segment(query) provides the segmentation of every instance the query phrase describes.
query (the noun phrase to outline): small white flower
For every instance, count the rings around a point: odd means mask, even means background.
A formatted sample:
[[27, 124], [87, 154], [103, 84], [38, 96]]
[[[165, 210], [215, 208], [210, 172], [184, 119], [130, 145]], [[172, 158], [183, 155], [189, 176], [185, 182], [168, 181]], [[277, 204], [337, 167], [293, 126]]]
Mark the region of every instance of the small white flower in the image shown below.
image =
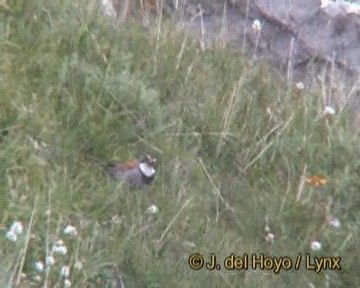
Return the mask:
[[114, 214], [112, 217], [112, 222], [115, 224], [120, 224], [121, 222], [121, 216], [118, 214]]
[[268, 225], [266, 225], [264, 229], [265, 232], [268, 233], [271, 231]]
[[17, 235], [13, 230], [9, 230], [6, 234], [6, 238], [11, 241], [14, 242], [18, 241], [17, 240]]
[[316, 287], [313, 283], [309, 282], [309, 288], [316, 288]]
[[61, 266], [60, 272], [61, 276], [66, 277], [64, 278], [68, 278], [70, 274], [70, 267], [66, 265], [62, 267]]
[[360, 12], [360, 7], [359, 3], [348, 3], [350, 4], [346, 5], [346, 9], [347, 13], [354, 14], [359, 14]]
[[312, 241], [310, 245], [310, 246], [313, 251], [317, 251], [321, 249], [322, 246], [320, 242], [316, 241]]
[[274, 242], [274, 239], [275, 237], [273, 233], [268, 233], [265, 238], [266, 241], [272, 243]]
[[67, 248], [64, 244], [63, 240], [59, 239], [60, 240], [57, 240], [54, 244], [52, 248], [52, 252], [57, 253], [63, 255], [67, 254]]
[[47, 266], [51, 266], [55, 264], [55, 260], [53, 256], [47, 256], [45, 262]]
[[295, 87], [299, 90], [303, 90], [305, 88], [303, 83], [301, 82], [297, 82], [295, 85]]
[[54, 243], [54, 246], [64, 246], [64, 244], [63, 240], [60, 239], [58, 240]]
[[327, 105], [324, 110], [324, 114], [327, 115], [335, 115], [336, 111], [334, 107], [330, 105]]
[[328, 216], [327, 219], [328, 224], [333, 227], [338, 228], [342, 227], [341, 226], [341, 224], [340, 220], [332, 216]]
[[19, 221], [15, 221], [10, 228], [10, 230], [14, 231], [17, 235], [19, 235], [23, 233], [23, 224]]
[[112, 3], [113, 3], [112, 1], [108, 0], [102, 0], [101, 3], [101, 7], [106, 15], [110, 17], [116, 17], [117, 14], [114, 7]]
[[255, 19], [252, 24], [252, 29], [256, 31], [260, 31], [261, 27], [261, 22], [257, 19]]
[[40, 272], [43, 272], [44, 270], [44, 266], [43, 262], [39, 260], [40, 261], [35, 262], [35, 269]]
[[196, 248], [196, 244], [190, 241], [185, 241], [182, 243], [184, 247], [189, 248], [191, 249]]
[[81, 270], [83, 266], [82, 262], [79, 260], [77, 260], [74, 265], [74, 269], [75, 267], [76, 269]]
[[320, 5], [321, 8], [324, 8], [328, 6], [329, 4], [329, 0], [320, 0], [321, 4]]
[[71, 287], [71, 283], [70, 280], [66, 279], [65, 279], [64, 283], [64, 287]]
[[42, 280], [40, 275], [36, 274], [37, 275], [34, 275], [33, 279], [38, 282], [40, 282]]
[[159, 211], [158, 207], [154, 205], [152, 205], [148, 207], [146, 211], [151, 214], [157, 214]]
[[55, 253], [63, 255], [67, 254], [67, 247], [65, 246], [53, 246], [52, 248], [52, 252]]
[[63, 234], [67, 234], [75, 237], [76, 235], [77, 237], [77, 231], [76, 227], [72, 226], [73, 225], [70, 225], [66, 226], [66, 227], [63, 232], [65, 233]]

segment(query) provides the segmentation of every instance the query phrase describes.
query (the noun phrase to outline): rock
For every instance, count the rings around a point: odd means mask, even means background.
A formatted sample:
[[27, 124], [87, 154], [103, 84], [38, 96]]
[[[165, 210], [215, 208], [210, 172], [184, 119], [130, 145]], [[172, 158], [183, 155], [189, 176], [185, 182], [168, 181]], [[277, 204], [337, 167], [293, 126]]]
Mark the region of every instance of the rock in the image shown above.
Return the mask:
[[[360, 3], [340, 1], [318, 0], [295, 0], [289, 1], [275, 0], [164, 0], [164, 5], [168, 11], [179, 12], [179, 26], [200, 38], [203, 45], [210, 47], [214, 42], [221, 42], [240, 50], [254, 60], [264, 59], [282, 71], [290, 86], [299, 81], [304, 82], [306, 87], [320, 87], [325, 91], [327, 102], [332, 102], [335, 98], [341, 111], [349, 102], [352, 108], [360, 112]], [[199, 16], [200, 6], [203, 11], [202, 24]], [[261, 30], [252, 29], [260, 24]], [[254, 26], [253, 21], [258, 20]]]
[[[217, 13], [204, 18], [204, 24], [206, 33], [205, 40], [208, 46], [215, 41], [221, 40], [231, 46], [239, 49], [254, 59], [265, 59], [284, 73], [289, 85], [300, 81], [306, 83], [307, 87], [321, 87], [326, 89], [327, 101], [336, 100], [341, 109], [350, 102], [352, 107], [360, 111], [360, 88], [355, 85], [360, 79], [360, 4], [341, 1], [299, 0], [286, 1], [280, 0], [227, 0], [226, 17], [222, 17], [222, 11], [218, 8], [223, 1], [218, 1], [211, 1], [217, 3]], [[262, 27], [260, 33], [253, 29], [252, 23], [256, 19], [260, 21]], [[199, 23], [193, 23], [191, 28], [199, 32]]]

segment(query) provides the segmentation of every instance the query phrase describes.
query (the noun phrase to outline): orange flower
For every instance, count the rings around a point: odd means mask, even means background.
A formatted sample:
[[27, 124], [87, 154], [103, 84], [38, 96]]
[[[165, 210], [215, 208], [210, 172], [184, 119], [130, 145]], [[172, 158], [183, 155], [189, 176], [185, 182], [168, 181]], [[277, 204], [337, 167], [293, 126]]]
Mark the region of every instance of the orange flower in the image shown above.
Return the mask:
[[315, 186], [324, 185], [327, 183], [327, 179], [326, 178], [322, 178], [318, 176], [313, 176], [309, 178], [305, 178], [306, 182], [309, 183], [313, 183]]

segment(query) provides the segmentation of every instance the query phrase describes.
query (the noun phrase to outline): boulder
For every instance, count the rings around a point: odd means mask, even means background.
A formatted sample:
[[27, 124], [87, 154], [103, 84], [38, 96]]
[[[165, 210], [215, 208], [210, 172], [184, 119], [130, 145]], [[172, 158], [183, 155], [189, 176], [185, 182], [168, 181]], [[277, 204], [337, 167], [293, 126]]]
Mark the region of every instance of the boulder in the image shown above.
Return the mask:
[[[214, 12], [210, 15], [204, 14], [202, 18], [203, 24], [203, 31], [201, 31], [200, 18], [182, 21], [184, 27], [190, 27], [189, 31], [197, 34], [206, 46], [211, 46], [215, 42], [222, 43], [240, 50], [254, 60], [264, 59], [283, 72], [285, 78], [290, 86], [298, 82], [303, 82], [309, 88], [317, 87], [322, 89], [326, 95], [326, 101], [337, 105], [340, 110], [348, 106], [360, 112], [360, 4], [341, 1], [297, 0], [288, 1], [282, 0], [228, 0], [225, 5], [223, 0], [216, 1], [208, 1], [214, 8]], [[190, 3], [197, 7], [201, 7], [201, 1], [194, 0]], [[257, 29], [253, 22], [260, 25], [261, 29]]]
[[[264, 58], [287, 74], [286, 75], [287, 81], [291, 84], [298, 81], [302, 81], [311, 87], [326, 84], [328, 99], [335, 98], [343, 108], [349, 99], [360, 111], [360, 78], [360, 4], [341, 1], [334, 2], [330, 1], [309, 0], [305, 1], [299, 0], [286, 1], [280, 0], [256, 0], [252, 1], [240, 0], [228, 1], [235, 15], [241, 15], [243, 20], [241, 24], [244, 28], [247, 44], [246, 53], [256, 53], [257, 58]], [[250, 24], [256, 19], [260, 20], [262, 28], [260, 32], [254, 31]]]
[[163, 8], [166, 13], [177, 17], [179, 28], [185, 29], [199, 38], [203, 47], [210, 47], [215, 44], [234, 47], [250, 57], [253, 61], [266, 60], [283, 72], [284, 77], [290, 86], [300, 81], [304, 83], [307, 88], [320, 87], [325, 95], [326, 102], [337, 105], [340, 110], [348, 106], [360, 112], [360, 3], [340, 1], [318, 0], [222, 0], [163, 0]]

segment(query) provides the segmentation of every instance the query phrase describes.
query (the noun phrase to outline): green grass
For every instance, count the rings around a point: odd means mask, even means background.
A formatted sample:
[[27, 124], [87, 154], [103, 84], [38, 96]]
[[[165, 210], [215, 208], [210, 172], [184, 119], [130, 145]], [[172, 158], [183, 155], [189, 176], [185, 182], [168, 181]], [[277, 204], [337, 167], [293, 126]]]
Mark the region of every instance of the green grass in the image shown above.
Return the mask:
[[[360, 184], [359, 135], [350, 129], [348, 111], [329, 117], [320, 117], [323, 106], [319, 95], [301, 92], [300, 98], [279, 79], [265, 64], [251, 65], [236, 52], [218, 48], [202, 51], [198, 42], [176, 31], [172, 23], [162, 23], [159, 40], [155, 28], [145, 29], [130, 21], [115, 27], [88, 1], [20, 1], [1, 7], [0, 70], [0, 237], [0, 281], [4, 287], [45, 287], [61, 287], [60, 266], [69, 264], [72, 287], [116, 287], [116, 277], [121, 274], [126, 287], [356, 287], [359, 283], [359, 232]], [[207, 261], [213, 252], [220, 263], [232, 253], [241, 256], [254, 253], [273, 257], [288, 256], [293, 260], [293, 269], [277, 274], [264, 270], [228, 271], [222, 267], [220, 271], [191, 270], [188, 263], [189, 255], [200, 252]], [[148, 153], [159, 159], [158, 174], [152, 185], [142, 190], [133, 190], [110, 179], [97, 164], [97, 160], [128, 160]], [[342, 257], [342, 271], [324, 271], [319, 274], [305, 269], [305, 253], [315, 257]], [[49, 255], [53, 242], [62, 238], [68, 250], [67, 255], [54, 255], [56, 263], [41, 274], [35, 271], [34, 263]], [[4, 235], [15, 220], [22, 221], [25, 229], [16, 242], [9, 241]], [[326, 185], [316, 187], [305, 182], [305, 177], [318, 175], [328, 179]], [[341, 221], [341, 228], [330, 227], [325, 219], [329, 213]], [[77, 228], [78, 236], [63, 235], [63, 230], [69, 223]], [[316, 252], [309, 249], [312, 240], [322, 242], [322, 249]], [[145, 211], [153, 203], [160, 209], [158, 214], [150, 215]], [[267, 225], [275, 237], [273, 244], [265, 240]], [[300, 252], [303, 256], [300, 271], [294, 269], [296, 258]], [[74, 268], [77, 261], [82, 263], [82, 269]], [[40, 282], [33, 280], [37, 274], [41, 276]]]

